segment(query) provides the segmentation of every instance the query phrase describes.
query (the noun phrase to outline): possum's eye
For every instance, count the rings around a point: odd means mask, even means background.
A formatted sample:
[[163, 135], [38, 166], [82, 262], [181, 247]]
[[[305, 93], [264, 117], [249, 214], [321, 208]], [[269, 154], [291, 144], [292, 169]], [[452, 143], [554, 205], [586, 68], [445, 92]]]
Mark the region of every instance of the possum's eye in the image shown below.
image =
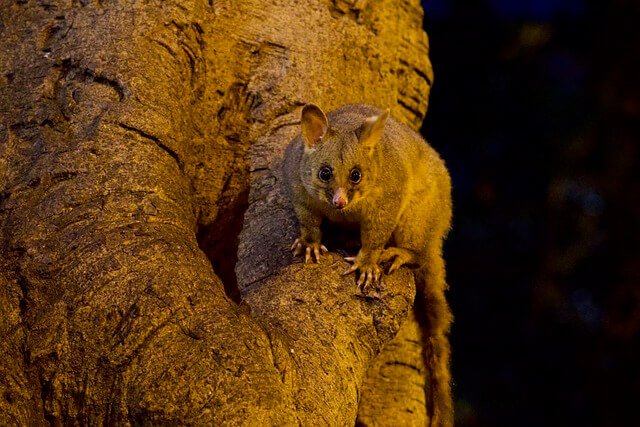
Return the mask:
[[332, 177], [332, 172], [331, 168], [327, 166], [323, 166], [319, 171], [318, 175], [319, 179], [323, 181], [324, 182], [328, 182]]
[[358, 184], [360, 181], [362, 177], [362, 173], [361, 172], [358, 168], [355, 168], [351, 170], [350, 175], [350, 181], [354, 184]]

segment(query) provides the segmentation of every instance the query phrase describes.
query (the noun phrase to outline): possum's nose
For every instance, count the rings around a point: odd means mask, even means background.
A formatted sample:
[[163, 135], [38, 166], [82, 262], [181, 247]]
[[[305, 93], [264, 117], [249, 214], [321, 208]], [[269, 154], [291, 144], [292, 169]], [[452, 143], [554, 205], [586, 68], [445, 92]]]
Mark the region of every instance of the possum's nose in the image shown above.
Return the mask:
[[341, 188], [338, 188], [334, 194], [332, 201], [333, 205], [337, 208], [339, 209], [343, 209], [348, 203], [348, 198], [345, 189]]

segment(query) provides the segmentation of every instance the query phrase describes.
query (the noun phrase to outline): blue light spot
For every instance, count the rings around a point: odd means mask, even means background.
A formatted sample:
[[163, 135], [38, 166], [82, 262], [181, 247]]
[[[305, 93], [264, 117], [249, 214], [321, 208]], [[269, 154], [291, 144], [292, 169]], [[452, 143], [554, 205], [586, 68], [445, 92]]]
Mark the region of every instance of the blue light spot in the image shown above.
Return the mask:
[[446, 18], [450, 14], [451, 10], [451, 4], [450, 0], [422, 0], [422, 6], [426, 16], [436, 18]]

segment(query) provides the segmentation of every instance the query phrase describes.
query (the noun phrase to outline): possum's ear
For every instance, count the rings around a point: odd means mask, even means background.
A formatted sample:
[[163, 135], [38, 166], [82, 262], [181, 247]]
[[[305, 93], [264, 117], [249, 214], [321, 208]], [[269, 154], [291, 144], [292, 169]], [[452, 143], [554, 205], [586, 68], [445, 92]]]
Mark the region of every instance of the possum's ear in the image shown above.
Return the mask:
[[359, 130], [358, 136], [360, 143], [371, 150], [377, 145], [381, 138], [383, 133], [385, 124], [391, 111], [387, 108], [384, 112], [377, 116], [368, 117], [361, 126]]
[[326, 116], [322, 110], [317, 106], [313, 104], [307, 104], [302, 108], [301, 126], [301, 130], [305, 143], [308, 148], [315, 148], [322, 140], [328, 129], [328, 121]]

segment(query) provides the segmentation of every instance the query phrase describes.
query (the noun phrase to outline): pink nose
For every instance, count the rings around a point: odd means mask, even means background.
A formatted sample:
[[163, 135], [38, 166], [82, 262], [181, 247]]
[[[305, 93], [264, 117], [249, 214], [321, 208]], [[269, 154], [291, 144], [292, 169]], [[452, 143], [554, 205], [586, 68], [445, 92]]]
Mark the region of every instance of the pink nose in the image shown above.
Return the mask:
[[339, 208], [337, 209], [342, 209], [347, 205], [348, 201], [347, 195], [345, 190], [341, 188], [338, 188], [334, 194], [332, 201], [335, 207]]

